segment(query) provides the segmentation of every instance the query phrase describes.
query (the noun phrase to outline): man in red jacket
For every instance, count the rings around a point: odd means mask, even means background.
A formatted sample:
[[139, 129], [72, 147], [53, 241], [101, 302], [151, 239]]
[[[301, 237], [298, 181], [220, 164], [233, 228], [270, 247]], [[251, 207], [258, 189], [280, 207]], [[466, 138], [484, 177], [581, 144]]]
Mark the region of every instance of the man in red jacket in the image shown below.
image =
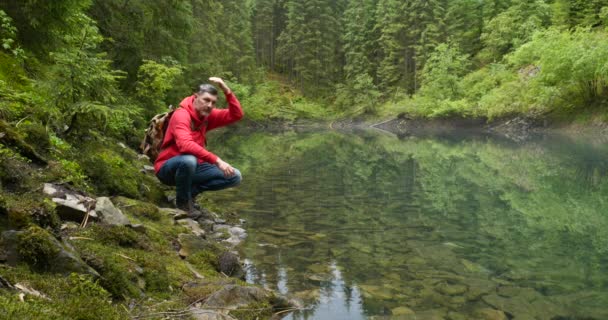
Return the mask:
[[238, 185], [241, 180], [241, 172], [206, 149], [206, 132], [213, 129], [231, 124], [241, 119], [244, 115], [239, 101], [222, 79], [217, 77], [213, 77], [208, 79], [221, 88], [228, 104], [228, 109], [215, 109], [218, 91], [213, 85], [207, 84], [200, 85], [197, 92], [193, 95], [185, 98], [180, 104], [180, 108], [175, 111], [170, 119], [164, 139], [161, 147], [161, 151], [154, 164], [157, 177], [166, 185], [176, 185], [176, 204], [177, 208], [187, 211], [191, 217], [195, 218], [201, 215], [194, 208], [194, 199], [200, 193], [205, 191], [220, 190]]

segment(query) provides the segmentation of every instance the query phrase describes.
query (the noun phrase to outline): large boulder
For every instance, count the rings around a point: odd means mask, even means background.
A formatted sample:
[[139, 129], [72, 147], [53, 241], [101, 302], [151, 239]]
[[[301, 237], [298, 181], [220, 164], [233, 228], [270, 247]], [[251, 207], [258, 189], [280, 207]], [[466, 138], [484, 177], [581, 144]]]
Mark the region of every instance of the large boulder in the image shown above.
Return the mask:
[[99, 274], [82, 260], [77, 253], [69, 243], [59, 241], [49, 233], [40, 228], [31, 228], [24, 231], [9, 230], [1, 233], [0, 242], [5, 255], [6, 263], [10, 265], [16, 265], [21, 262], [25, 262], [45, 271], [66, 274], [74, 273], [89, 274], [98, 279]]

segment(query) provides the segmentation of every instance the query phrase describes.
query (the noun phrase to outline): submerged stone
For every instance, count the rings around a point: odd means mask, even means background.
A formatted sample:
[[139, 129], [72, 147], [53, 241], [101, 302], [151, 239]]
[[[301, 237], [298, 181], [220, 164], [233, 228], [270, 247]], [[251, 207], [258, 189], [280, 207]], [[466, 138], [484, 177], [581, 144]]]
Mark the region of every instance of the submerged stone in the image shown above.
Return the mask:
[[415, 313], [414, 311], [409, 308], [402, 306], [403, 307], [398, 307], [391, 310], [392, 315], [396, 316], [409, 315], [414, 315]]
[[461, 295], [467, 292], [467, 286], [459, 284], [444, 284], [446, 283], [439, 285], [437, 288], [438, 291], [446, 295], [454, 296], [455, 295]]
[[503, 311], [493, 309], [489, 308], [481, 308], [483, 309], [479, 309], [474, 312], [474, 316], [478, 319], [483, 320], [507, 320], [508, 318]]

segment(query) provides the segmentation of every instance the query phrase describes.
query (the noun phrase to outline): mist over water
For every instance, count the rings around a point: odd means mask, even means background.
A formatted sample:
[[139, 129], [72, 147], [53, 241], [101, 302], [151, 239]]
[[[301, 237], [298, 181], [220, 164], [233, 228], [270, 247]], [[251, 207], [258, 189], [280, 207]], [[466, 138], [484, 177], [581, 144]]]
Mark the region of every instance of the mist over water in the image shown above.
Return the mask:
[[289, 319], [465, 319], [504, 315], [515, 319], [608, 319], [608, 148], [561, 138], [546, 138], [521, 144], [484, 137], [397, 137], [375, 132], [340, 133], [336, 132], [290, 133], [226, 133], [212, 137], [210, 148], [244, 173], [243, 185], [233, 190], [203, 195], [245, 219], [249, 237], [240, 249], [247, 262], [247, 280], [301, 299], [307, 309], [288, 315]]

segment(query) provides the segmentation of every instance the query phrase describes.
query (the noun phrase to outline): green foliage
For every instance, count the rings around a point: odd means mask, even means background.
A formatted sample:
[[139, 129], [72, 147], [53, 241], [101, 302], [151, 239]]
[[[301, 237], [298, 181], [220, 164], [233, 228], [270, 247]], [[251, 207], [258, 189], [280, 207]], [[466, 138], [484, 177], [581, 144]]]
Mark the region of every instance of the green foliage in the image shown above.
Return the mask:
[[593, 32], [587, 29], [579, 29], [573, 32], [561, 32], [555, 29], [537, 33], [532, 41], [513, 54], [509, 61], [519, 68], [529, 65], [539, 66], [538, 76], [533, 78], [530, 82], [536, 89], [534, 93], [540, 95], [536, 103], [557, 107], [567, 106], [571, 104], [580, 106], [601, 103], [608, 95], [608, 80], [607, 71], [608, 47], [606, 43], [607, 37], [605, 33]]
[[337, 90], [336, 105], [340, 107], [343, 110], [348, 110], [347, 112], [355, 114], [362, 113], [366, 113], [371, 114], [375, 113], [378, 107], [378, 102], [381, 94], [374, 83], [372, 78], [366, 74], [357, 75], [353, 80], [337, 86]]
[[532, 1], [524, 0], [516, 0], [512, 6], [492, 19], [486, 24], [484, 33], [480, 36], [484, 46], [478, 57], [483, 62], [497, 62], [501, 59], [503, 55], [517, 48], [529, 40], [535, 32], [542, 29], [548, 25], [550, 21], [550, 7], [546, 4], [544, 0], [536, 0]]
[[245, 111], [246, 117], [255, 121], [272, 120], [283, 120], [292, 121], [296, 119], [321, 119], [326, 118], [329, 114], [327, 107], [309, 100], [304, 97], [298, 92], [282, 84], [278, 81], [268, 80], [256, 86], [254, 90], [247, 86], [241, 85], [234, 86], [235, 92], [241, 96], [241, 101]]
[[166, 95], [182, 72], [182, 67], [175, 61], [168, 60], [168, 64], [164, 64], [149, 60], [144, 60], [142, 65], [139, 67], [136, 86], [137, 97], [146, 105], [144, 116], [146, 119], [151, 117], [158, 113], [164, 112], [167, 106]]
[[6, 12], [0, 9], [0, 40], [3, 50], [10, 53], [15, 57], [19, 58], [23, 58], [25, 54], [24, 50], [19, 47], [16, 43], [17, 31], [16, 27], [13, 25], [12, 20], [6, 13]]
[[459, 85], [462, 77], [468, 70], [469, 64], [467, 55], [463, 55], [455, 48], [447, 44], [440, 44], [429, 57], [421, 74], [421, 86], [419, 93], [424, 96], [439, 100], [452, 99], [458, 98], [463, 94]]
[[79, 30], [73, 33], [67, 33], [62, 36], [65, 46], [50, 54], [53, 64], [48, 76], [49, 81], [40, 84], [41, 88], [47, 91], [52, 98], [53, 104], [61, 113], [62, 118], [56, 119], [58, 127], [69, 126], [71, 130], [81, 127], [99, 129], [104, 129], [118, 101], [117, 81], [123, 76], [122, 72], [112, 70], [110, 66], [111, 61], [105, 58], [106, 54], [97, 52], [98, 46], [103, 39], [99, 33], [94, 21], [84, 14], [80, 13], [69, 18], [70, 23], [81, 26]]
[[49, 265], [51, 259], [55, 257], [59, 252], [59, 248], [57, 248], [51, 240], [52, 236], [45, 230], [37, 226], [31, 226], [18, 236], [17, 246], [17, 250], [21, 257], [29, 264], [35, 268], [39, 269], [43, 269]]

